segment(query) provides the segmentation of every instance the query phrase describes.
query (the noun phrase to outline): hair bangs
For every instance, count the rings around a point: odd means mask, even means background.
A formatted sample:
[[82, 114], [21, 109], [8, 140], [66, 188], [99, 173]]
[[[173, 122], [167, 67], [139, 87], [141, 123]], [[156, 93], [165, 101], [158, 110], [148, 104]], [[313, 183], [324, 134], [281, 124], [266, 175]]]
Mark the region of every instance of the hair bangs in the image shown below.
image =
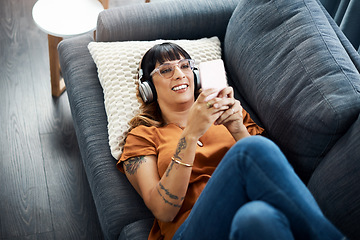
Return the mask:
[[183, 49], [176, 45], [168, 43], [164, 43], [159, 45], [158, 51], [155, 51], [155, 55], [154, 58], [161, 64], [162, 64], [167, 61], [172, 61], [177, 60], [181, 58], [190, 58], [189, 54], [183, 50]]
[[143, 57], [141, 64], [141, 68], [143, 71], [143, 80], [150, 80], [151, 78], [150, 73], [155, 69], [156, 63], [158, 63], [162, 64], [167, 61], [171, 61], [178, 60], [182, 58], [189, 59], [191, 59], [190, 55], [182, 48], [176, 44], [169, 42], [163, 42], [165, 43], [155, 45], [150, 49], [147, 51]]

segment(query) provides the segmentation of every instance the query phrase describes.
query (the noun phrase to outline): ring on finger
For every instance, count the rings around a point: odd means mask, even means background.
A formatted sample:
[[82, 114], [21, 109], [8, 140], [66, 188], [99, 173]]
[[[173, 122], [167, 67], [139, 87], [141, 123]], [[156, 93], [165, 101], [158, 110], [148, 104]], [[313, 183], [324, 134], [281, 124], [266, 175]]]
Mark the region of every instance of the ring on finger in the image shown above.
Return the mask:
[[207, 102], [206, 105], [208, 109], [214, 107], [212, 106], [214, 105], [209, 102]]

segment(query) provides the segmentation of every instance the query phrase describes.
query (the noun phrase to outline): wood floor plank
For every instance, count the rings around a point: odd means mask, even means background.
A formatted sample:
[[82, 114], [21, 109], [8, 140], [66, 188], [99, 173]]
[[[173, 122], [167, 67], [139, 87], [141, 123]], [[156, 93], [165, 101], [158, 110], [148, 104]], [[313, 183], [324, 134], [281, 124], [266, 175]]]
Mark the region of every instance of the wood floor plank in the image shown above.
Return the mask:
[[56, 239], [101, 239], [102, 237], [98, 229], [99, 224], [98, 219], [85, 173], [82, 167], [82, 163], [76, 140], [76, 135], [72, 132], [71, 134], [57, 133], [45, 134], [41, 137], [43, 145], [43, 155], [45, 160], [45, 164], [49, 189], [49, 194], [52, 211]]
[[36, 103], [37, 115], [40, 127], [39, 131], [41, 134], [61, 131], [68, 132], [73, 131], [73, 123], [68, 100], [66, 92], [57, 98], [52, 97], [51, 93], [50, 76], [48, 55], [47, 42], [42, 45], [35, 48], [31, 47], [29, 48], [30, 56], [30, 62], [32, 71], [32, 75], [34, 92], [34, 96]]
[[46, 232], [44, 233], [32, 234], [30, 235], [14, 237], [3, 239], [6, 240], [54, 240], [55, 238], [54, 232]]
[[[31, 17], [32, 2], [36, 2], [36, 0], [31, 0], [27, 1], [21, 0], [2, 0], [0, 3], [1, 4], [0, 11], [0, 41], [2, 46], [13, 47], [17, 47], [20, 45], [25, 48], [28, 47], [27, 39], [27, 35], [30, 31], [29, 26], [33, 18], [29, 19], [29, 13]], [[2, 56], [1, 51], [0, 56]]]
[[0, 216], [1, 220], [1, 238], [29, 235], [31, 234], [52, 231], [52, 225], [48, 195], [45, 175], [37, 119], [34, 109], [35, 102], [27, 81], [28, 76], [32, 74], [28, 64], [29, 58], [27, 52], [22, 48], [17, 48], [11, 47], [4, 50], [6, 53], [6, 58], [2, 63], [0, 67], [0, 80], [1, 84], [0, 93], [2, 100], [0, 122], [3, 129], [7, 129], [0, 135], [1, 141], [1, 158], [0, 166], [1, 172], [0, 177], [1, 181], [0, 190], [1, 212]]

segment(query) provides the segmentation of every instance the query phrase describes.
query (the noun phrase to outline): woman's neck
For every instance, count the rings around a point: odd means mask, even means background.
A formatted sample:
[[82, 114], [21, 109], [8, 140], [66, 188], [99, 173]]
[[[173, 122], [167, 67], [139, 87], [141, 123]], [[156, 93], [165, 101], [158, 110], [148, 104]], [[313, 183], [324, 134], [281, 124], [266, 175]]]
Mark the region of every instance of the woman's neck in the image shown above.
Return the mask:
[[173, 123], [178, 125], [179, 127], [184, 128], [186, 127], [188, 117], [188, 113], [190, 109], [191, 108], [187, 108], [183, 109], [166, 109], [162, 110], [162, 116], [166, 124]]

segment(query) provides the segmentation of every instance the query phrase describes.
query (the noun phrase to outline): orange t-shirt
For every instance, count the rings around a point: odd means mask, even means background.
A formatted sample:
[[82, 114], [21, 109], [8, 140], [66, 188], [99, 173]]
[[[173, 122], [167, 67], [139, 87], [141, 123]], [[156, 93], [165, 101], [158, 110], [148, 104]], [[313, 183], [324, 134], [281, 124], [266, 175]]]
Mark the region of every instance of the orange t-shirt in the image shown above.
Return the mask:
[[[180, 226], [188, 216], [192, 208], [215, 169], [225, 154], [231, 147], [236, 142], [227, 129], [222, 125], [217, 126], [212, 125], [204, 135], [199, 139], [203, 146], [197, 146], [195, 157], [190, 178], [189, 185], [183, 204], [173, 222], [163, 222], [159, 220], [155, 220], [149, 236], [149, 240], [158, 239], [170, 240]], [[171, 158], [174, 154], [181, 134], [183, 130], [174, 124], [169, 124], [161, 128], [141, 126], [137, 127], [128, 134], [121, 158], [116, 165], [123, 173], [122, 162], [130, 158], [138, 156], [154, 155], [157, 156], [157, 163], [159, 176], [162, 177], [171, 161]], [[256, 125], [250, 118], [248, 113], [243, 110], [244, 118], [244, 123], [251, 135], [261, 134], [264, 130]]]

